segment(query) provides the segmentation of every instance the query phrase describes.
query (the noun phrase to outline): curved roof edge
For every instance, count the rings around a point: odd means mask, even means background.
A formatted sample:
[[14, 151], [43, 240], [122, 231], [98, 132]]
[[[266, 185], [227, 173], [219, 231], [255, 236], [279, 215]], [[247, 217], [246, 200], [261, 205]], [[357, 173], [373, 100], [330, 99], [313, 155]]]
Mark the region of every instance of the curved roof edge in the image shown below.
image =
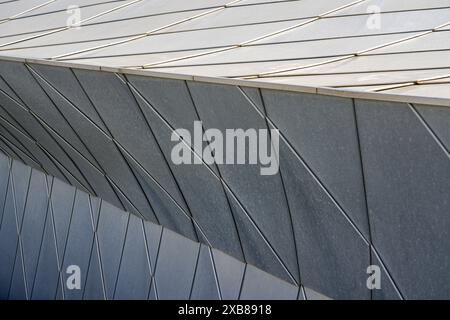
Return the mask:
[[241, 79], [217, 77], [188, 75], [186, 74], [170, 73], [141, 69], [119, 68], [85, 64], [64, 62], [53, 60], [26, 58], [6, 56], [0, 56], [0, 61], [10, 61], [26, 63], [39, 64], [81, 69], [101, 71], [161, 78], [183, 80], [221, 84], [234, 85], [284, 91], [325, 95], [330, 96], [381, 101], [420, 104], [450, 107], [450, 99], [399, 94], [395, 94], [376, 92], [368, 92], [344, 89], [339, 89], [324, 87], [320, 87], [273, 83], [261, 81]]

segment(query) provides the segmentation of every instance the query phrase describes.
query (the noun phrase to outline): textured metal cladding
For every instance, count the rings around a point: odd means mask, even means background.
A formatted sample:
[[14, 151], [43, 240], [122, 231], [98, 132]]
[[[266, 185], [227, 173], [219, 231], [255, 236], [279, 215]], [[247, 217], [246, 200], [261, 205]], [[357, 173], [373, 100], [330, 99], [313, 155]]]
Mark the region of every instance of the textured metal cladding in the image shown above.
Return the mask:
[[[324, 296], [346, 299], [420, 298], [448, 298], [450, 294], [448, 280], [449, 200], [449, 108], [325, 96], [169, 79], [116, 74], [108, 72], [0, 62], [0, 149], [17, 160], [1, 155], [0, 163], [0, 298], [124, 299], [129, 298], [302, 298], [304, 284], [307, 298]], [[279, 173], [262, 177], [255, 166], [207, 165], [174, 165], [170, 157], [172, 132], [178, 128], [191, 129], [195, 120], [202, 120], [204, 128], [280, 129]], [[81, 292], [66, 288], [67, 267], [74, 264], [84, 270]], [[382, 275], [382, 289], [371, 292], [366, 288], [367, 268], [371, 264], [379, 265]]]
[[[232, 257], [222, 252], [184, 237], [172, 231], [119, 209], [101, 199], [96, 198], [57, 179], [46, 175], [0, 153], [0, 176], [6, 176], [7, 187], [1, 195], [4, 204], [1, 208], [3, 216], [0, 227], [0, 299], [157, 299], [239, 299], [245, 277], [252, 285], [245, 290], [245, 297], [250, 299], [265, 298], [295, 299], [294, 294], [287, 295], [281, 291], [272, 289], [273, 285], [288, 288], [293, 292], [299, 288]], [[36, 227], [24, 234], [18, 231], [17, 219], [18, 211], [26, 211], [26, 205], [32, 205], [41, 194], [43, 203], [48, 203], [47, 210], [38, 210], [33, 213], [25, 212], [26, 216], [33, 217]], [[66, 284], [70, 274], [66, 274], [67, 266], [79, 265], [81, 272], [81, 290], [70, 290]], [[28, 250], [30, 237], [36, 238], [33, 245], [41, 247], [35, 252]], [[244, 275], [246, 267], [255, 270]], [[38, 184], [46, 181], [48, 185], [43, 188]], [[28, 243], [23, 249], [21, 243]], [[26, 277], [32, 272], [36, 275]]]

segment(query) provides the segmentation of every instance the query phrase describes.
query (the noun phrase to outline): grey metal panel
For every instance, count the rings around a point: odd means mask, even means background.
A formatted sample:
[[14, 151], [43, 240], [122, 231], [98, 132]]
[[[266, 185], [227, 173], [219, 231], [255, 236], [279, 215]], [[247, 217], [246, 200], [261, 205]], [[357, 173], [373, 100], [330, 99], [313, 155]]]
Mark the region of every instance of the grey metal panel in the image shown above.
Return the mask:
[[[260, 174], [260, 165], [218, 165], [224, 179], [239, 199], [265, 235], [293, 276], [298, 281], [298, 272], [296, 253], [293, 246], [294, 242], [288, 208], [279, 173], [265, 176]], [[240, 128], [245, 129], [267, 129], [265, 121], [258, 114], [238, 88], [233, 86], [213, 85], [193, 82], [189, 84], [193, 99], [205, 128], [216, 128], [223, 132], [227, 129]]]
[[[113, 73], [87, 71], [76, 70], [76, 75], [81, 82], [110, 131], [112, 135], [146, 170], [152, 174], [155, 178], [172, 196], [177, 202], [181, 206], [187, 211], [187, 208], [164, 160], [157, 143], [138, 107], [135, 100], [128, 87]], [[103, 83], [103, 90], [97, 90], [95, 87], [97, 83]]]
[[141, 219], [134, 216], [130, 216], [123, 254], [121, 261], [114, 298], [119, 300], [128, 299], [147, 299], [151, 282], [151, 272], [148, 258], [148, 254], [144, 237], [143, 223]]
[[19, 246], [16, 252], [16, 257], [14, 266], [14, 270], [12, 275], [10, 288], [9, 291], [9, 295], [8, 300], [26, 300], [28, 297], [25, 282], [25, 278], [24, 273], [22, 252], [20, 249], [20, 242]]
[[18, 232], [22, 228], [23, 218], [25, 210], [26, 201], [28, 194], [31, 176], [33, 170], [22, 163], [18, 161], [14, 161], [11, 166], [11, 174], [14, 196], [17, 224], [17, 228]]
[[[73, 105], [70, 101], [65, 99], [54, 89], [47, 92], [59, 110], [64, 116], [90, 150], [97, 150], [98, 147], [106, 145], [110, 141], [95, 126], [87, 117], [76, 108], [88, 108], [85, 106]], [[96, 194], [101, 195], [104, 199], [117, 206], [122, 207], [114, 192], [109, 184], [106, 180], [101, 172], [101, 168], [97, 162], [87, 151], [81, 152], [83, 157], [78, 154], [71, 146], [56, 135], [52, 134], [53, 138], [59, 142], [60, 144], [71, 157], [81, 171], [96, 193]], [[77, 81], [70, 73], [69, 75], [60, 75], [65, 78], [63, 82], [64, 84], [66, 79], [71, 79], [66, 82]], [[97, 141], [98, 145], [94, 149], [94, 143], [91, 141]], [[79, 97], [75, 96], [75, 101], [79, 101]], [[70, 86], [70, 88], [75, 90], [78, 88]], [[84, 95], [80, 93], [81, 98]], [[84, 100], [79, 103], [85, 103]], [[71, 171], [72, 175], [75, 172]], [[94, 155], [98, 155], [96, 152]]]
[[340, 299], [368, 299], [370, 295], [366, 287], [366, 269], [369, 264], [369, 249], [368, 245], [343, 213], [319, 185], [284, 142], [280, 142], [280, 169], [282, 173], [289, 203], [291, 208], [298, 253], [302, 284], [333, 298]]
[[[292, 275], [287, 271], [285, 266], [280, 261], [279, 257], [274, 252], [273, 248], [267, 244], [267, 240], [255, 226], [253, 222], [251, 221], [237, 201], [232, 196], [228, 191], [227, 195], [229, 198], [231, 207], [236, 221], [236, 225], [239, 232], [245, 259], [246, 262], [257, 266], [264, 271], [269, 272], [286, 281], [292, 281]], [[289, 245], [293, 247], [293, 243]]]
[[377, 253], [372, 249], [372, 264], [378, 266], [381, 272], [380, 277], [380, 282], [381, 288], [372, 290], [372, 300], [401, 300], [402, 298], [394, 284], [392, 279], [385, 268], [383, 264], [379, 258]]
[[81, 180], [79, 171], [74, 165], [69, 157], [64, 152], [59, 145], [55, 142], [51, 136], [33, 116], [21, 105], [17, 101], [9, 100], [5, 97], [4, 97], [2, 105], [21, 126], [26, 130], [27, 134], [32, 136], [33, 140], [37, 141], [53, 156], [61, 163], [65, 166], [64, 167]]
[[306, 300], [331, 300], [330, 298], [309, 288], [305, 287], [304, 287], [306, 295]]
[[[351, 99], [321, 96], [309, 94], [300, 94], [277, 91], [262, 90], [268, 117], [286, 138], [348, 214], [364, 235], [368, 238], [369, 230], [367, 217], [362, 174], [355, 121], [354, 118], [353, 103]], [[280, 161], [280, 168], [285, 164]]]
[[309, 68], [307, 70], [296, 70], [277, 73], [277, 75], [289, 75], [306, 73], [309, 74], [317, 74], [344, 73], [348, 72], [353, 73], [357, 72], [359, 73], [364, 72], [383, 71], [402, 70], [415, 69], [419, 64], [422, 69], [447, 68], [449, 64], [450, 57], [446, 51], [411, 52], [395, 54], [395, 59], [391, 58], [385, 58], [390, 55], [361, 55], [350, 60], [343, 61], [339, 61]]
[[263, 104], [262, 96], [259, 89], [258, 88], [244, 87], [240, 87], [240, 88], [244, 93], [247, 97], [247, 98], [251, 100], [253, 104], [257, 107], [262, 114], [265, 114], [265, 108]]
[[[51, 101], [53, 107], [49, 112], [58, 114], [59, 120], [63, 122], [62, 126], [64, 131], [69, 131], [72, 136], [76, 137], [75, 139], [71, 139], [71, 137], [58, 130], [58, 127], [53, 125], [53, 121], [58, 121], [58, 120], [49, 121], [45, 118], [43, 118], [49, 126], [63, 138], [71, 147], [79, 152], [92, 163], [99, 167], [95, 159], [88, 150], [79, 137], [72, 124], [74, 120], [68, 118], [67, 115], [68, 112], [64, 113], [60, 108], [74, 108], [66, 105], [70, 103], [52, 86], [33, 70], [29, 72], [33, 75], [33, 76], [42, 89]], [[60, 82], [65, 82], [65, 79], [61, 79]]]
[[156, 265], [157, 257], [159, 252], [160, 242], [162, 234], [162, 228], [160, 225], [154, 224], [150, 222], [144, 221], [144, 233], [147, 244], [147, 246], [150, 262], [152, 274], [153, 275], [155, 270], [154, 269]]
[[[18, 159], [20, 160], [22, 158], [17, 154], [20, 154], [16, 151], [15, 153], [13, 150], [14, 147], [13, 147], [8, 146], [7, 142], [5, 142], [3, 141], [1, 135], [0, 138], [0, 151], [2, 154], [11, 158]], [[27, 161], [28, 160], [22, 160], [29, 165]]]
[[[94, 235], [92, 227], [92, 220], [90, 212], [88, 195], [85, 193], [77, 190], [76, 193], [72, 219], [71, 220], [69, 229], [61, 272], [64, 294], [65, 299], [75, 299], [80, 300], [82, 297], [84, 285], [86, 281], [86, 276], [88, 269], [90, 256]], [[66, 286], [66, 282], [69, 275], [66, 272], [68, 266], [75, 265], [79, 266], [81, 273], [81, 289], [75, 289], [69, 290]]]
[[129, 214], [124, 212], [104, 201], [101, 208], [97, 232], [99, 245], [99, 251], [103, 269], [107, 299], [112, 299], [115, 290], [116, 282], [124, 244], [126, 233], [129, 216]]
[[393, 103], [357, 100], [356, 104], [366, 182], [366, 186], [373, 242], [405, 298], [411, 299], [419, 298], [424, 291], [428, 298], [441, 298], [449, 296], [450, 282], [441, 280], [447, 278], [450, 265], [450, 244], [447, 240], [450, 228], [448, 192], [450, 186], [449, 155], [435, 140], [408, 105]]
[[[34, 168], [38, 168], [44, 170], [42, 167], [34, 157], [31, 157], [30, 153], [26, 153], [21, 150], [26, 148], [19, 149], [17, 146], [20, 145], [16, 139], [7, 132], [3, 131], [0, 135], [0, 139], [1, 151], [6, 155], [14, 159], [19, 160], [23, 162], [28, 166]], [[2, 131], [1, 120], [0, 121], [0, 131]], [[10, 141], [15, 139], [15, 142]]]
[[240, 295], [241, 300], [296, 300], [298, 295], [299, 287], [292, 285], [258, 269], [251, 265], [247, 265], [242, 286], [242, 291]]
[[306, 300], [305, 291], [304, 293], [304, 288], [302, 285], [299, 290], [298, 297], [297, 295], [297, 300]]
[[11, 162], [10, 158], [2, 153], [0, 153], [0, 230], [1, 228], [2, 223], [2, 219], [4, 212], [4, 207], [6, 198], [6, 194], [8, 186], [9, 180], [10, 166]]
[[30, 298], [38, 300], [52, 300], [55, 298], [55, 294], [58, 283], [58, 262], [57, 251], [52, 219], [52, 214], [49, 212], [47, 216], [38, 262], [34, 284], [32, 288]]
[[98, 239], [94, 238], [94, 242], [92, 250], [91, 255], [89, 266], [86, 277], [86, 282], [84, 287], [83, 300], [102, 300], [106, 299], [103, 283], [101, 267], [100, 262], [100, 258], [97, 247], [96, 241]]
[[243, 278], [245, 268], [245, 264], [237, 260], [232, 258], [224, 253], [215, 249], [212, 249], [212, 253], [214, 264], [215, 269], [217, 274], [217, 278], [220, 289], [222, 299], [227, 300], [234, 300], [238, 299]]
[[[161, 242], [155, 273], [155, 277], [158, 294], [159, 299], [188, 299], [190, 294], [198, 256], [199, 248], [199, 244], [183, 238], [179, 235], [167, 229], [164, 229]], [[177, 263], [177, 261], [183, 261], [183, 263]]]
[[89, 198], [90, 202], [90, 206], [93, 220], [94, 231], [95, 230], [96, 232], [98, 224], [98, 220], [100, 212], [102, 200], [101, 198], [97, 198], [90, 195]]
[[25, 275], [27, 286], [28, 296], [31, 296], [31, 291], [33, 287], [42, 239], [45, 226], [45, 221], [48, 209], [49, 196], [46, 181], [46, 176], [42, 173], [33, 169], [31, 175], [28, 193], [21, 232], [22, 245]]
[[2, 62], [0, 65], [0, 74], [28, 108], [34, 112], [48, 124], [57, 132], [73, 145], [76, 149], [86, 151], [84, 146], [55, 107], [40, 85], [46, 85], [39, 78], [37, 79], [33, 78], [32, 74], [24, 64], [11, 62]]
[[430, 106], [422, 105], [414, 105], [416, 109], [433, 131], [447, 149], [450, 150], [450, 109], [447, 107]]
[[4, 300], [8, 298], [8, 293], [9, 289], [14, 266], [14, 264], [16, 253], [16, 249], [18, 244], [17, 227], [16, 223], [14, 198], [12, 185], [10, 183], [9, 185], [6, 196], [3, 219], [0, 231], [0, 255], [1, 259], [0, 270], [0, 299]]
[[[176, 144], [170, 139], [172, 131], [169, 125], [174, 129], [181, 128], [192, 129], [194, 122], [198, 119], [184, 81], [172, 80], [154, 79], [139, 77], [129, 77], [130, 81], [140, 93], [134, 91], [138, 103], [151, 126], [165, 156], [168, 160], [172, 170], [194, 218], [198, 222], [213, 247], [226, 251], [237, 258], [242, 259], [242, 253], [235, 224], [221, 183], [216, 179], [205, 165], [174, 165], [170, 158], [172, 147]], [[210, 169], [217, 173], [216, 167], [211, 165]], [[169, 124], [164, 123], [159, 116], [165, 119]], [[177, 92], [176, 96], [172, 92]], [[154, 112], [151, 107], [155, 108]]]
[[131, 168], [147, 196], [155, 213], [159, 223], [170, 229], [183, 235], [195, 241], [198, 240], [190, 217], [188, 212], [183, 211], [181, 207], [171, 198], [139, 168], [137, 166], [134, 161], [125, 156], [130, 163]]
[[36, 167], [39, 169], [39, 166], [45, 167], [46, 172], [65, 181], [68, 181], [61, 171], [61, 167], [56, 164], [50, 157], [49, 155], [44, 152], [42, 148], [38, 146], [34, 140], [30, 137], [24, 131], [17, 127], [12, 124], [6, 122], [2, 119], [0, 119], [0, 124], [6, 130], [3, 130], [2, 135], [9, 143], [11, 143], [15, 150], [20, 150], [20, 154], [26, 154], [40, 165]]
[[155, 281], [153, 277], [152, 280], [149, 294], [148, 299], [149, 300], [158, 300], [157, 293], [156, 295], [156, 290]]
[[88, 97], [83, 90], [71, 69], [62, 67], [49, 66], [45, 65], [31, 64], [31, 68], [49, 82], [53, 88], [69, 101], [70, 101], [86, 115], [90, 121], [94, 123], [102, 129], [106, 131], [106, 129], [102, 121], [93, 107]]
[[53, 179], [53, 185], [50, 204], [53, 215], [55, 226], [54, 225], [55, 231], [58, 256], [59, 257], [58, 261], [62, 262], [64, 255], [64, 249], [66, 245], [66, 241], [71, 219], [75, 197], [75, 188], [57, 179]]
[[[168, 143], [174, 145], [170, 140], [171, 131], [167, 131], [168, 129], [167, 125], [174, 129], [182, 128], [191, 129], [193, 125], [194, 121], [198, 121], [199, 119], [185, 81], [172, 79], [168, 79], [145, 77], [141, 76], [127, 75], [126, 77], [135, 98], [151, 127], [167, 159], [170, 155], [164, 147]], [[209, 167], [217, 172], [216, 166]], [[177, 167], [171, 165], [173, 171]], [[204, 141], [203, 148], [208, 144]]]
[[216, 278], [212, 259], [211, 250], [210, 248], [204, 245], [201, 245], [196, 269], [191, 294], [189, 298], [193, 300], [199, 299], [200, 300], [215, 300], [220, 299], [220, 295], [218, 285]]

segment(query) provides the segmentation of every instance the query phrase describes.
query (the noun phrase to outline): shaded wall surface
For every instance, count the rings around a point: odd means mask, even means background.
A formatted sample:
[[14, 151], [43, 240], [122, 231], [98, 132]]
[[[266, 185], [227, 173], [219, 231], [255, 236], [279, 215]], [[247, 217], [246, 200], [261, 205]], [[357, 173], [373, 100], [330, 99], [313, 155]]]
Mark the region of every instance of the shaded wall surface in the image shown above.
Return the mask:
[[[236, 259], [265, 271], [297, 288], [302, 285], [332, 298], [351, 299], [450, 298], [450, 195], [450, 108], [373, 101], [195, 82], [12, 62], [0, 62], [0, 148], [7, 154], [64, 182], [101, 199], [111, 207], [132, 213], [130, 221], [139, 218], [155, 225], [161, 225], [177, 234], [226, 253]], [[253, 165], [174, 165], [169, 154], [176, 142], [170, 140], [173, 129], [184, 128], [191, 130], [195, 120], [201, 120], [205, 129], [250, 128], [259, 129], [276, 128], [280, 130], [279, 173], [269, 176], [260, 176], [260, 167]], [[367, 290], [367, 266], [378, 265], [381, 271], [381, 290]], [[119, 235], [131, 226], [127, 221], [128, 228], [114, 224]], [[110, 289], [106, 289], [106, 297], [112, 297]]]
[[[313, 290], [292, 285], [251, 265], [246, 264], [222, 252], [184, 237], [170, 230], [128, 213], [59, 180], [0, 154], [1, 200], [2, 216], [0, 228], [0, 299], [285, 299], [326, 298]], [[73, 273], [70, 266], [78, 266], [80, 271], [80, 289], [67, 286]]]

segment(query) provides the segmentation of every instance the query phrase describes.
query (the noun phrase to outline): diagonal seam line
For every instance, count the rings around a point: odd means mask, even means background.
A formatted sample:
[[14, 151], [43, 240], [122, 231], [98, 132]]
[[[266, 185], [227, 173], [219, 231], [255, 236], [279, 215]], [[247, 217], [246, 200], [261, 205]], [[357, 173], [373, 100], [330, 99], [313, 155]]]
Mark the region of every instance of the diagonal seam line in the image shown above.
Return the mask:
[[[313, 18], [304, 22], [299, 23], [292, 26], [281, 29], [253, 39], [248, 40], [227, 48], [218, 50], [215, 50], [201, 54], [201, 56], [212, 54], [218, 52], [231, 50], [242, 47], [254, 42], [285, 32], [289, 31], [302, 26], [308, 24], [312, 23], [321, 19], [321, 17], [330, 14], [361, 2], [365, 1], [367, 0], [358, 0], [353, 2], [335, 9], [328, 11], [324, 13], [320, 14]], [[144, 65], [143, 68], [148, 68], [157, 65], [169, 62], [183, 60], [199, 56], [200, 55], [191, 55], [188, 56], [172, 59], [167, 60]]]
[[[0, 115], [0, 127], [4, 129], [11, 137], [15, 139], [20, 146], [22, 146], [22, 148], [20, 148], [13, 142], [9, 139], [4, 136], [5, 132], [1, 133], [0, 134], [8, 143], [14, 146], [24, 154], [36, 163], [40, 165], [42, 167], [40, 163], [34, 156], [30, 150], [12, 133], [11, 134], [11, 130], [8, 130], [8, 127], [12, 127], [10, 129], [17, 131], [18, 134], [23, 135], [25, 139], [31, 140], [30, 138], [21, 131], [15, 126], [7, 119], [4, 118], [3, 115]], [[3, 106], [1, 108], [4, 110]], [[46, 172], [44, 169], [42, 171]]]
[[[222, 184], [221, 185], [221, 189], [226, 200], [229, 213], [232, 219], [233, 223], [236, 233], [240, 251], [244, 260], [246, 261], [246, 257], [243, 244], [241, 239], [241, 235], [237, 226], [236, 218], [231, 205], [230, 200]], [[187, 81], [183, 81], [185, 87], [189, 96], [189, 100], [192, 104], [195, 114], [198, 120], [201, 120], [199, 112], [196, 104], [192, 95], [191, 89], [188, 85]], [[217, 164], [218, 163], [214, 163], [214, 167], [216, 168], [218, 175], [222, 180], [223, 178], [222, 173], [221, 173]], [[204, 135], [204, 127], [202, 123], [202, 132]], [[210, 147], [208, 143], [208, 148], [211, 153]], [[151, 103], [148, 101], [146, 102], [149, 104]]]
[[1, 209], [2, 215], [0, 221], [0, 231], [3, 223], [4, 215], [6, 204], [8, 191], [10, 187], [11, 166], [13, 160], [11, 157], [9, 160], [8, 158], [8, 174], [5, 192], [5, 194], [3, 198], [3, 204]]
[[[76, 177], [57, 159], [42, 145], [38, 141], [37, 139], [30, 135], [24, 134], [27, 132], [24, 128], [20, 129], [15, 126], [5, 119], [0, 115], [0, 120], [2, 120], [15, 129], [18, 133], [22, 134], [24, 139], [30, 140], [30, 144], [31, 143], [35, 145], [50, 158], [52, 162], [56, 162], [54, 164], [59, 171], [63, 177], [70, 181], [67, 177], [67, 173], [82, 186], [88, 190], [90, 190]], [[70, 147], [74, 150], [76, 150], [62, 138], [59, 135], [54, 129], [49, 126], [36, 115], [32, 112], [28, 110], [24, 110], [35, 116], [38, 123], [49, 130], [54, 133], [64, 142]], [[66, 173], [62, 172], [58, 165], [65, 169]], [[23, 129], [26, 132], [22, 132]], [[23, 144], [21, 143], [24, 148]]]
[[[384, 44], [358, 51], [351, 55], [340, 60], [346, 60], [358, 57], [367, 55], [366, 53], [377, 49], [386, 47], [421, 37], [431, 34], [444, 27], [450, 24], [450, 22], [442, 24], [427, 31], [425, 31], [417, 35], [410, 36], [405, 38], [393, 41], [388, 42]], [[314, 66], [305, 66], [307, 67], [291, 68], [286, 68], [267, 72], [259, 73], [256, 77], [262, 77], [266, 75], [270, 75], [283, 72], [292, 71], [313, 67]], [[336, 61], [332, 60], [326, 61], [320, 64], [328, 64]]]
[[[140, 169], [144, 170], [147, 175], [151, 177], [152, 181], [156, 182], [159, 188], [161, 188], [166, 195], [169, 195], [171, 200], [175, 202], [176, 206], [182, 209], [185, 214], [184, 210], [176, 201], [154, 178], [151, 174], [136, 161], [133, 155], [115, 139], [111, 137], [100, 128], [75, 106], [72, 102], [62, 95], [61, 95], [73, 108], [83, 114], [86, 119], [107, 137], [111, 141], [116, 144], [117, 147], [123, 151], [130, 157], [138, 164]], [[92, 168], [96, 170], [102, 175], [107, 178], [110, 183], [113, 180], [107, 176], [105, 172], [96, 167], [94, 164], [75, 148], [64, 138], [62, 137], [49, 126], [47, 125], [51, 131], [58, 135], [58, 137], [64, 141], [68, 146], [88, 163]], [[136, 208], [120, 188], [114, 183], [114, 185], [133, 207], [141, 216], [143, 216], [141, 212]], [[59, 91], [49, 82], [46, 79], [42, 78], [49, 86], [59, 94]], [[187, 216], [190, 220], [188, 213]], [[128, 161], [124, 160], [128, 163]]]
[[[75, 163], [72, 158], [68, 155], [66, 150], [63, 148], [61, 146], [55, 138], [47, 129], [52, 129], [52, 132], [56, 132], [49, 126], [34, 112], [21, 100], [20, 102], [15, 100], [2, 90], [0, 88], [0, 92], [7, 96], [11, 100], [13, 101], [15, 106], [22, 108], [25, 112], [29, 113], [36, 122], [38, 122], [54, 143], [59, 147], [62, 152], [70, 161], [76, 170], [78, 170], [84, 180], [89, 184], [86, 179], [86, 178], [79, 168]], [[48, 151], [32, 136], [34, 135], [29, 134], [28, 130], [21, 126], [24, 131], [30, 136], [37, 146], [38, 145], [44, 152], [48, 153]], [[69, 175], [73, 176], [71, 172], [63, 165], [58, 161], [56, 160], [58, 164], [60, 164], [67, 172]], [[11, 88], [5, 80], [0, 76], [13, 92], [17, 96], [19, 97], [13, 88]], [[79, 179], [75, 178], [80, 184], [80, 185], [86, 188], [83, 183], [79, 182]], [[66, 175], [59, 170], [63, 176], [67, 179]]]
[[148, 241], [145, 229], [145, 223], [143, 219], [140, 219], [140, 223], [139, 223], [141, 230], [144, 243], [145, 253], [145, 258], [147, 262], [147, 264], [149, 275], [149, 287], [148, 287], [146, 296], [148, 300], [148, 298], [150, 294], [152, 286], [152, 280], [153, 276], [152, 263], [150, 257], [148, 244], [147, 240]]
[[[311, 169], [303, 159], [292, 146], [288, 140], [284, 136], [280, 130], [280, 136], [294, 155], [296, 156], [308, 172], [325, 193], [329, 197], [332, 202], [358, 235], [369, 248], [372, 246], [370, 242], [365, 237], [356, 225], [341, 206]], [[272, 121], [269, 117], [266, 117], [268, 122], [274, 127], [278, 129], [276, 125]], [[251, 100], [252, 107], [259, 113], [262, 118], [264, 115], [260, 113], [259, 109], [254, 105]], [[389, 272], [386, 266], [384, 266], [388, 274]], [[395, 289], [400, 292], [398, 288]]]
[[123, 256], [124, 254], [127, 237], [129, 231], [130, 221], [131, 214], [129, 212], [127, 215], [127, 220], [123, 242], [121, 248], [121, 252], [119, 261], [118, 266], [117, 272], [114, 283], [113, 287], [112, 300], [114, 300], [116, 295], [117, 286], [119, 278], [121, 266], [122, 266]]
[[0, 22], [0, 24], [2, 24], [17, 18], [24, 14], [28, 13], [35, 10], [48, 5], [56, 1], [57, 0], [50, 0], [48, 1], [43, 3], [35, 6], [31, 8], [24, 11], [18, 13], [14, 15], [7, 18], [2, 19]]
[[147, 102], [147, 101], [134, 86], [130, 82], [130, 86], [150, 108], [172, 132], [176, 134], [179, 139], [187, 146], [194, 156], [196, 156], [207, 169], [223, 186], [229, 193], [237, 203], [239, 207], [243, 212], [250, 223], [255, 229], [264, 242], [273, 254], [292, 281], [297, 284], [297, 282], [278, 254], [259, 227], [238, 198], [237, 197], [232, 189], [228, 186], [227, 182], [215, 173], [203, 160], [194, 149], [181, 138], [172, 126], [158, 111], [154, 109], [152, 105]]
[[[369, 211], [366, 183], [364, 167], [364, 160], [363, 162], [361, 143], [359, 130], [359, 126], [357, 118], [355, 99], [351, 99], [352, 101], [352, 109], [353, 117], [355, 125], [355, 132], [356, 136], [359, 159], [361, 174], [363, 191], [364, 197], [365, 213], [367, 221], [368, 230], [369, 252], [369, 264], [373, 264], [373, 260], [371, 247], [373, 246], [373, 238], [372, 234], [371, 221]], [[373, 290], [370, 290], [370, 299], [373, 300]]]
[[[0, 48], [6, 46], [38, 38], [51, 34], [67, 30], [73, 28], [75, 28], [71, 26], [65, 26], [67, 27], [62, 27], [46, 32], [20, 39], [1, 44], [0, 43]], [[114, 8], [108, 10], [87, 18], [80, 21], [79, 24], [80, 25], [85, 22], [96, 18], [114, 11], [119, 10], [123, 8], [133, 4], [137, 2], [144, 1], [142, 0], [135, 0], [130, 2], [129, 2]]]
[[[29, 196], [30, 185], [32, 174], [34, 169], [31, 169], [30, 172], [27, 183], [26, 193], [24, 205], [22, 212], [21, 222], [19, 219], [17, 209], [17, 200], [16, 191], [14, 180], [14, 174], [11, 175], [12, 181], [12, 187], [15, 211], [16, 215], [16, 224], [18, 237], [18, 241], [15, 262], [17, 258], [17, 255], [20, 251], [20, 260], [21, 258], [23, 276], [25, 292], [26, 300], [29, 300], [28, 291], [28, 285], [26, 279], [26, 273], [24, 259], [23, 245], [22, 232], [23, 222], [25, 218], [26, 209], [28, 204]], [[15, 263], [14, 261], [14, 266], [9, 288], [8, 297], [11, 293], [12, 285], [14, 277]]]
[[[29, 162], [30, 162], [34, 165], [28, 165], [31, 167], [39, 168], [42, 172], [47, 173], [42, 167], [40, 163], [35, 161], [30, 157], [21, 149], [20, 149], [0, 132], [0, 142], [1, 140], [4, 144], [4, 148], [5, 147], [9, 148], [12, 153], [12, 157], [11, 155], [10, 158], [19, 160], [20, 161], [25, 164]], [[3, 124], [0, 124], [0, 128], [1, 128], [7, 131], [11, 135], [8, 130], [7, 130]], [[27, 159], [27, 161], [24, 160], [24, 155]], [[1, 117], [0, 120], [2, 120]]]
[[[120, 41], [107, 44], [84, 49], [71, 52], [51, 57], [52, 60], [57, 60], [61, 58], [90, 51], [113, 46], [120, 44], [125, 43], [131, 42], [139, 39], [144, 38], [158, 31], [189, 21], [223, 9], [227, 8], [227, 3], [225, 5], [212, 10], [195, 15], [169, 24], [164, 26], [153, 29], [142, 34], [131, 38], [122, 40]], [[230, 4], [241, 1], [243, 0], [234, 0], [229, 3]], [[142, 0], [137, 0], [140, 1]]]
[[192, 279], [192, 281], [188, 298], [188, 300], [192, 300], [192, 295], [194, 286], [197, 273], [199, 264], [199, 260], [201, 249], [201, 244], [199, 243], [198, 245], [196, 261], [195, 265], [194, 272]]
[[[286, 204], [288, 211], [290, 222], [292, 235], [294, 242], [293, 242], [296, 257], [299, 279], [299, 287], [301, 286], [302, 280], [301, 272], [299, 255], [299, 251], [296, 234], [294, 229], [293, 216], [286, 189], [285, 184], [281, 170], [278, 171], [280, 177], [281, 183]], [[260, 89], [258, 87], [257, 91], [259, 96], [261, 100], [262, 105], [264, 114], [264, 117], [267, 117], [267, 113], [266, 104], [264, 98]], [[272, 145], [271, 152], [278, 153], [273, 146], [272, 138], [270, 129], [269, 124], [266, 118], [264, 118], [265, 125], [269, 133], [270, 140]], [[256, 104], [245, 92], [240, 86], [237, 86], [238, 89], [244, 97], [256, 106]], [[279, 159], [279, 155], [277, 155], [276, 159]]]
[[388, 277], [389, 280], [394, 288], [394, 289], [402, 301], [406, 299], [400, 290], [398, 285], [392, 276], [386, 265], [381, 257], [378, 252], [375, 246], [370, 247], [373, 251], [375, 255], [381, 264]]
[[[62, 259], [61, 264], [59, 267], [59, 284], [63, 300], [65, 299], [65, 295], [63, 275], [63, 271], [68, 243], [68, 241], [71, 229], [73, 217], [75, 209], [75, 205], [77, 197], [78, 192], [80, 192], [79, 190], [75, 188], [71, 207], [71, 211], [67, 231], [64, 242], [64, 246], [62, 254]], [[58, 293], [58, 285], [55, 292], [55, 300], [56, 300]]]
[[430, 135], [439, 147], [445, 154], [450, 160], [450, 153], [446, 146], [443, 143], [439, 137], [436, 133], [431, 127], [421, 114], [417, 111], [416, 107], [412, 104], [408, 103], [409, 108], [418, 119], [420, 122], [425, 128]]
[[[194, 219], [193, 214], [186, 199], [176, 178], [163, 151], [157, 138], [148, 120], [145, 116], [142, 110], [140, 105], [128, 84], [128, 81], [126, 75], [124, 75], [124, 79], [122, 78], [116, 73], [116, 77], [127, 87], [127, 91], [130, 93], [133, 98], [134, 102], [140, 113], [142, 117], [144, 122], [148, 128], [150, 133], [153, 138], [161, 156], [165, 163], [168, 170], [171, 175], [175, 185], [177, 189], [180, 194], [181, 198], [186, 206], [188, 212], [186, 212], [189, 216]], [[193, 225], [192, 226], [198, 240], [199, 240], [198, 234], [192, 219], [189, 219]], [[176, 203], [175, 199], [172, 200]], [[156, 180], [155, 178], [151, 180]], [[207, 240], [208, 244], [210, 242]], [[201, 233], [204, 234], [204, 232]]]
[[[342, 207], [332, 195], [318, 177], [309, 166], [306, 162], [294, 148], [289, 141], [280, 130], [280, 138], [285, 142], [287, 146], [296, 157], [301, 163], [316, 182], [327, 195], [333, 203], [338, 209], [338, 210], [345, 218], [350, 224], [357, 233], [368, 246], [371, 243], [367, 240], [359, 229], [351, 219]], [[277, 129], [279, 129], [269, 117], [262, 114], [258, 108], [254, 105], [253, 101], [250, 101], [251, 105], [260, 116], [261, 117], [266, 119], [270, 125]]]
[[53, 179], [50, 181], [52, 181], [50, 186], [49, 188], [47, 177], [45, 174], [44, 178], [46, 194], [47, 194], [46, 203], [46, 212], [44, 220], [43, 229], [40, 241], [40, 245], [39, 247], [37, 260], [33, 279], [31, 284], [30, 299], [32, 299], [34, 291], [36, 280], [38, 274], [38, 270], [39, 264], [41, 258], [42, 250], [44, 242], [44, 238], [47, 230], [47, 221], [48, 221], [51, 208], [50, 207], [50, 196], [52, 191], [53, 185]]

